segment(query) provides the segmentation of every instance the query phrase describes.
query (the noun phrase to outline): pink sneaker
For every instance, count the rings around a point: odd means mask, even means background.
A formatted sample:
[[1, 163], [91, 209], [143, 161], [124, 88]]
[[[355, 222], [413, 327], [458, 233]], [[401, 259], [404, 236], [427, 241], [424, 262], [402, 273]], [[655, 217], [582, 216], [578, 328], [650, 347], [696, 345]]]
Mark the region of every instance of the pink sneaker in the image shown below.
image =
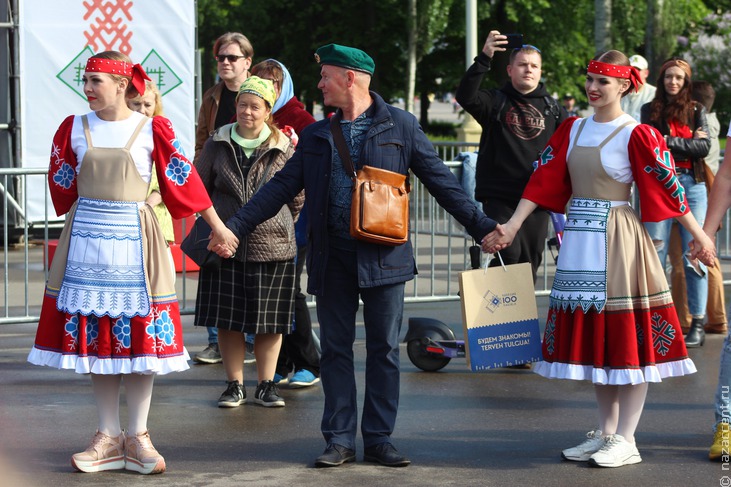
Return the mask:
[[123, 432], [117, 437], [112, 437], [97, 431], [88, 448], [84, 452], [73, 454], [71, 462], [73, 467], [82, 472], [90, 473], [109, 470], [125, 469], [125, 437]]
[[125, 444], [125, 469], [135, 471], [144, 474], [155, 474], [162, 473], [166, 470], [165, 460], [157, 451], [152, 444], [148, 431], [137, 435], [131, 435], [127, 436]]

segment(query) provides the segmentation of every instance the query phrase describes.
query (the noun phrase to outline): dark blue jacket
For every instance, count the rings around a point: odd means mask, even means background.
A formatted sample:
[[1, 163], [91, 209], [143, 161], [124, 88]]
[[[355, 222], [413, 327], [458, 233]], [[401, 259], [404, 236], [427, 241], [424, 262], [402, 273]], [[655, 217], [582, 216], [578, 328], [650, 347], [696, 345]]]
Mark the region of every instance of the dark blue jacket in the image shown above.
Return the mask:
[[[329, 252], [327, 222], [329, 199], [329, 185], [334, 147], [328, 119], [310, 125], [302, 132], [294, 156], [225, 224], [240, 238], [248, 234], [260, 223], [275, 215], [286, 202], [291, 201], [304, 187], [306, 202], [308, 252], [307, 256], [308, 294], [321, 295], [323, 286], [322, 280]], [[360, 163], [404, 174], [411, 170], [436, 199], [438, 203], [457, 219], [478, 242], [496, 227], [496, 222], [486, 217], [463, 191], [457, 179], [439, 157], [412, 114], [386, 104], [380, 96], [371, 91], [374, 102], [373, 123], [365, 137], [359, 157]], [[359, 286], [363, 288], [392, 284], [411, 280], [416, 272], [411, 242], [393, 247], [357, 241], [357, 250]]]

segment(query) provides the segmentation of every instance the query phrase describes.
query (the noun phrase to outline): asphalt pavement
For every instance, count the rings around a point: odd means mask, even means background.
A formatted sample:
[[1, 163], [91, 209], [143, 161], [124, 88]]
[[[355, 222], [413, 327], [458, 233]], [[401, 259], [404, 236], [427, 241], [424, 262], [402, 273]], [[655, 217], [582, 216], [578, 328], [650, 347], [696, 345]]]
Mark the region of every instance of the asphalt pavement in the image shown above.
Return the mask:
[[[233, 409], [219, 409], [215, 402], [226, 386], [222, 365], [193, 365], [189, 371], [157, 377], [149, 421], [152, 440], [167, 462], [168, 472], [150, 477], [124, 471], [83, 474], [72, 470], [70, 456], [86, 447], [98, 424], [89, 377], [28, 364], [25, 357], [32, 346], [36, 325], [0, 325], [0, 486], [112, 486], [146, 485], [169, 486], [408, 486], [731, 486], [729, 465], [707, 461], [707, 452], [713, 436], [713, 406], [722, 336], [709, 335], [704, 347], [690, 351], [699, 373], [651, 385], [645, 410], [636, 436], [643, 463], [616, 469], [600, 469], [561, 460], [560, 450], [580, 443], [597, 422], [593, 386], [584, 382], [547, 380], [527, 370], [501, 369], [477, 373], [468, 370], [464, 359], [453, 359], [441, 372], [425, 373], [411, 364], [402, 345], [401, 403], [393, 443], [412, 460], [412, 466], [395, 469], [362, 462], [362, 444], [358, 444], [358, 462], [331, 469], [313, 469], [313, 461], [326, 447], [319, 428], [323, 404], [322, 386], [296, 390], [281, 388], [287, 407], [271, 409], [249, 404]], [[462, 337], [461, 313], [458, 302], [406, 304], [402, 338], [410, 316], [440, 319]], [[354, 348], [360, 401], [364, 387], [365, 352], [364, 333], [361, 319]], [[185, 316], [185, 343], [191, 354], [206, 346], [206, 331], [192, 326], [192, 317]], [[451, 106], [435, 102], [433, 119], [450, 119]], [[245, 365], [245, 384], [252, 395], [255, 385], [255, 365]], [[545, 322], [547, 298], [538, 298], [540, 322]], [[43, 284], [34, 283], [31, 294], [40, 297]], [[34, 282], [40, 280], [37, 265], [31, 269]], [[24, 293], [23, 286], [12, 285], [11, 293]], [[126, 407], [122, 407], [123, 426], [126, 421]], [[313, 327], [319, 326], [313, 312]]]
[[[0, 327], [0, 486], [140, 485], [183, 486], [410, 486], [433, 485], [483, 486], [696, 486], [729, 485], [728, 465], [708, 462], [706, 453], [712, 439], [713, 404], [722, 336], [709, 336], [704, 347], [690, 351], [699, 373], [651, 385], [647, 405], [636, 436], [643, 463], [616, 469], [600, 469], [561, 460], [560, 450], [579, 443], [596, 422], [593, 389], [589, 383], [543, 379], [530, 371], [507, 369], [470, 373], [463, 359], [454, 359], [440, 372], [426, 373], [411, 364], [402, 345], [401, 405], [393, 443], [414, 462], [409, 467], [395, 469], [362, 462], [362, 445], [358, 444], [358, 462], [331, 469], [314, 469], [313, 462], [326, 446], [318, 430], [323, 403], [321, 386], [297, 390], [281, 388], [287, 407], [271, 409], [249, 404], [233, 409], [219, 409], [215, 402], [225, 387], [222, 365], [192, 365], [189, 371], [157, 377], [149, 423], [154, 444], [165, 458], [169, 469], [165, 474], [147, 477], [125, 470], [82, 475], [70, 467], [70, 454], [83, 450], [94, 432], [97, 420], [88, 376], [31, 365], [24, 361], [33, 341], [36, 325], [8, 325]], [[403, 336], [409, 316], [430, 317], [443, 321], [461, 337], [461, 319], [458, 302], [408, 304], [405, 309]], [[206, 331], [193, 327], [190, 316], [185, 318], [186, 345], [192, 353], [206, 346]], [[361, 401], [365, 356], [362, 321], [355, 342], [356, 370]], [[252, 394], [256, 375], [254, 365], [245, 365], [245, 385]], [[539, 317], [545, 316], [546, 298], [539, 298]]]

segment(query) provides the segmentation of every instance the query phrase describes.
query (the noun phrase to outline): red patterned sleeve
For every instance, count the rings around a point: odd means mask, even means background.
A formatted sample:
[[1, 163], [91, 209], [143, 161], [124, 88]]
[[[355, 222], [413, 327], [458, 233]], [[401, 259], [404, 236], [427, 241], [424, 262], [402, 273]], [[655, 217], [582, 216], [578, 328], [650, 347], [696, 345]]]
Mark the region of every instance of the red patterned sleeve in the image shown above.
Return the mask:
[[563, 213], [572, 193], [572, 187], [567, 165], [567, 153], [572, 125], [578, 118], [572, 117], [563, 122], [550, 139], [547, 145], [540, 155], [537, 166], [524, 191], [523, 198], [530, 200], [541, 207], [557, 213]]
[[66, 118], [59, 127], [53, 139], [48, 176], [50, 194], [56, 213], [60, 216], [67, 213], [78, 198], [77, 185], [77, 159], [70, 142], [74, 118], [73, 115]]
[[190, 161], [186, 157], [175, 134], [171, 123], [167, 118], [160, 116], [155, 116], [152, 122], [154, 147], [152, 156], [154, 161], [162, 198], [173, 218], [179, 219], [183, 218], [212, 206], [209, 196], [197, 172]]
[[689, 209], [685, 192], [676, 175], [674, 161], [662, 135], [654, 128], [648, 125], [640, 124], [633, 131], [629, 142], [628, 151], [634, 179], [640, 196], [641, 216], [643, 222], [656, 222], [684, 215]]

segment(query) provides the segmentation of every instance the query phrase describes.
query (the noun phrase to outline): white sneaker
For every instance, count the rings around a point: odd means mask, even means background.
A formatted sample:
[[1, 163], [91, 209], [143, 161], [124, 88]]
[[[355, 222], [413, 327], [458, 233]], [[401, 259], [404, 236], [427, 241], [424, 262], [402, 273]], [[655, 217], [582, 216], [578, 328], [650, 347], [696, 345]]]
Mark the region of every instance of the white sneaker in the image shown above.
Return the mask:
[[605, 437], [602, 437], [602, 430], [594, 430], [586, 433], [587, 440], [575, 447], [563, 450], [562, 453], [562, 457], [567, 460], [574, 461], [588, 461], [590, 457], [604, 446], [605, 442]]
[[606, 437], [606, 441], [603, 447], [591, 456], [588, 462], [590, 465], [600, 467], [617, 467], [640, 463], [642, 460], [636, 445], [627, 441], [622, 435], [614, 434]]

